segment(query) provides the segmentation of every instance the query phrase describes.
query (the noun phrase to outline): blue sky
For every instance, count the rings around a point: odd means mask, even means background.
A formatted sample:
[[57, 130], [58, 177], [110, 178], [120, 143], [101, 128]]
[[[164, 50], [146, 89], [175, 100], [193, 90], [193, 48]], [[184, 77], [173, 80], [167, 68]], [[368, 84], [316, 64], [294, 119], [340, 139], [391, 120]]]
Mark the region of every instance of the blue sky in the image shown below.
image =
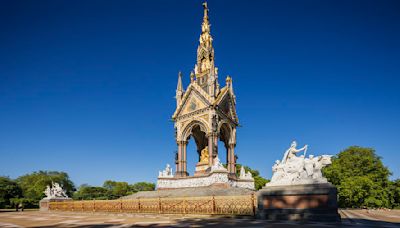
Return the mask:
[[[0, 14], [0, 151], [1, 159], [0, 174], [12, 177], [39, 170], [56, 170], [68, 172], [75, 184], [101, 185], [107, 179], [130, 182], [155, 181], [158, 173], [167, 163], [173, 164], [175, 148], [173, 124], [170, 120], [175, 108], [174, 96], [178, 71], [183, 71], [185, 87], [189, 81], [189, 73], [194, 67], [202, 17], [201, 1], [1, 1]], [[279, 159], [295, 138], [300, 145], [309, 144], [309, 154], [335, 154], [351, 145], [373, 147], [393, 173], [392, 178], [400, 178], [398, 142], [400, 129], [400, 1], [215, 1], [211, 0], [209, 4], [216, 59], [221, 83], [228, 74], [232, 75], [240, 124], [237, 137], [238, 162], [259, 170], [263, 176], [270, 178], [273, 161]], [[196, 158], [192, 141], [188, 147], [189, 171], [193, 171]]]

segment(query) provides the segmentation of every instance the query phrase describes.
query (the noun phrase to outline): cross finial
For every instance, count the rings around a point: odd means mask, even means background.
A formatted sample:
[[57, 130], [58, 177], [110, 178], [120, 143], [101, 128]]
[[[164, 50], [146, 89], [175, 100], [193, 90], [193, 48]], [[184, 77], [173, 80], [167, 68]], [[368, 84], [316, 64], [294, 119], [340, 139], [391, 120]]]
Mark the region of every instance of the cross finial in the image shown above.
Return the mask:
[[207, 2], [204, 2], [203, 5], [204, 9], [208, 9], [207, 4]]
[[208, 15], [208, 7], [207, 2], [205, 2], [203, 3], [204, 11], [204, 17], [207, 17]]

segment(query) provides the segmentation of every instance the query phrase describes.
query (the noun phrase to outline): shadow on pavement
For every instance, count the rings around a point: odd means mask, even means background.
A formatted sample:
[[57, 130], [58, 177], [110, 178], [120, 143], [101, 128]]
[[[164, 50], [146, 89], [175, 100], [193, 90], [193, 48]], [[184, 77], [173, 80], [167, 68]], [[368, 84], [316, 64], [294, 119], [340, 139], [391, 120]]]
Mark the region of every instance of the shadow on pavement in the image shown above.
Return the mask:
[[69, 227], [86, 228], [93, 227], [98, 228], [117, 227], [121, 225], [121, 227], [400, 227], [400, 223], [394, 222], [377, 221], [364, 219], [342, 219], [342, 223], [326, 223], [320, 222], [316, 223], [288, 222], [290, 221], [275, 222], [271, 222], [263, 220], [250, 219], [244, 218], [245, 219], [227, 218], [212, 218], [202, 219], [191, 218], [187, 219], [183, 219], [179, 220], [174, 224], [156, 224], [156, 222], [153, 224], [135, 224], [129, 225], [119, 224], [105, 224], [83, 225], [65, 224], [57, 226], [46, 226], [49, 227]]

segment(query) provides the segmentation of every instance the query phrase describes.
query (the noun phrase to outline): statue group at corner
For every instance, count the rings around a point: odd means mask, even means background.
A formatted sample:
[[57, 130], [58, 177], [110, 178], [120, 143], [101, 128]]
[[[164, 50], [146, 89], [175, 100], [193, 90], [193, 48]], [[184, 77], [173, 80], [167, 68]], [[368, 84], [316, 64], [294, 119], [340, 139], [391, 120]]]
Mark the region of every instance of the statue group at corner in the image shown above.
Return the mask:
[[[213, 161], [213, 164], [210, 169], [211, 172], [218, 171], [227, 171], [227, 170], [223, 165], [220, 160], [218, 156], [216, 156]], [[169, 164], [167, 164], [165, 169], [161, 171], [159, 171], [159, 173], [158, 177], [161, 178], [172, 178], [174, 177], [172, 169]], [[252, 174], [248, 171], [247, 173], [242, 165], [239, 176], [239, 179], [252, 180], [253, 180]]]
[[[161, 171], [159, 171], [159, 173], [158, 177], [161, 178], [172, 178], [174, 177], [172, 168], [171, 168], [169, 164], [167, 164], [165, 169]], [[215, 159], [214, 157], [214, 163], [211, 167], [211, 171], [226, 171], [226, 169], [220, 161], [218, 157], [218, 155]]]
[[47, 185], [46, 190], [44, 192], [46, 196], [45, 199], [62, 198], [68, 198], [67, 194], [66, 193], [58, 183], [56, 183], [52, 182], [52, 186]]
[[[309, 155], [308, 158], [306, 156], [308, 145], [306, 145], [300, 149], [296, 149], [297, 145], [296, 141], [293, 141], [289, 149], [285, 152], [283, 157], [281, 161], [277, 160], [272, 168], [273, 174], [270, 182], [265, 185], [267, 186], [290, 185], [304, 184], [327, 183], [327, 179], [322, 176], [322, 168], [326, 166], [331, 164], [331, 155], [325, 155], [317, 156]], [[299, 156], [295, 155], [297, 154], [303, 151], [303, 154]]]
[[169, 164], [167, 164], [165, 169], [163, 171], [159, 171], [159, 176], [157, 177], [166, 178], [171, 178], [173, 177], [173, 173], [172, 169]]

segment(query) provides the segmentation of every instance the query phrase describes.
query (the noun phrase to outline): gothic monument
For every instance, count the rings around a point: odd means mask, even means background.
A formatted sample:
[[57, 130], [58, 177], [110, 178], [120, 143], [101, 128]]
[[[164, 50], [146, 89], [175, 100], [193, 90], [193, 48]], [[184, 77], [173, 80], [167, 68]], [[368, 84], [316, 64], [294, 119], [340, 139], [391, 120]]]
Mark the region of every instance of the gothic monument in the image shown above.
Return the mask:
[[[224, 88], [219, 84], [218, 77], [218, 69], [215, 65], [215, 58], [213, 44], [213, 39], [210, 33], [210, 27], [207, 3], [203, 3], [204, 11], [204, 15], [201, 29], [201, 33], [197, 50], [197, 60], [193, 70], [190, 74], [190, 83], [185, 90], [182, 81], [182, 74], [178, 73], [178, 81], [176, 91], [176, 109], [172, 117], [174, 123], [176, 144], [178, 148], [175, 159], [175, 174], [172, 169], [168, 164], [166, 169], [160, 172], [157, 184], [158, 189], [207, 186], [215, 184], [225, 184], [230, 186], [254, 189], [254, 181], [250, 174], [243, 173], [238, 177], [236, 174], [236, 162], [237, 156], [235, 156], [236, 136], [236, 128], [238, 125], [238, 117], [236, 113], [236, 99], [233, 88], [232, 79], [230, 76], [226, 76]], [[187, 143], [192, 136], [196, 144], [198, 157], [199, 158], [194, 176], [189, 176], [187, 169]], [[226, 152], [226, 169], [221, 163], [218, 156], [224, 149]], [[224, 148], [218, 148], [218, 139], [224, 143]]]

